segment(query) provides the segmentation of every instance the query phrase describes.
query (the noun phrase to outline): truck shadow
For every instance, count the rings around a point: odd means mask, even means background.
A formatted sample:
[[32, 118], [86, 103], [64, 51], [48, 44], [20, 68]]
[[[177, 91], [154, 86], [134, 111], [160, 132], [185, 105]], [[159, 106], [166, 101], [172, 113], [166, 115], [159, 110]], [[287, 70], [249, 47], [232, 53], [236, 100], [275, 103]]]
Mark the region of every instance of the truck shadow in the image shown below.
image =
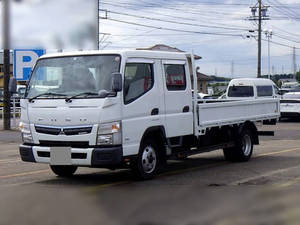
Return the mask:
[[[104, 185], [116, 183], [128, 182], [128, 183], [141, 181], [137, 179], [130, 169], [124, 169], [108, 170], [98, 169], [102, 171], [92, 173], [88, 173], [80, 174], [80, 167], [79, 169], [79, 173], [75, 174], [71, 177], [67, 178], [55, 177], [54, 178], [37, 182], [36, 183], [43, 185], [56, 185], [85, 186]], [[160, 179], [159, 178], [163, 176], [167, 176], [174, 175], [177, 173], [182, 173], [193, 170], [199, 170], [204, 169], [208, 167], [214, 167], [223, 165], [227, 163], [221, 155], [220, 157], [204, 158], [188, 158], [184, 160], [170, 160], [167, 164], [162, 166], [159, 173], [156, 178]]]
[[[97, 186], [102, 187], [126, 184], [145, 184], [161, 182], [165, 182], [169, 179], [176, 180], [181, 177], [192, 173], [196, 173], [197, 179], [203, 179], [204, 185], [214, 184], [220, 182], [221, 179], [226, 182], [227, 178], [232, 181], [236, 176], [245, 178], [249, 176], [258, 175], [262, 173], [267, 173], [271, 171], [292, 167], [299, 166], [299, 157], [295, 156], [269, 155], [271, 156], [257, 157], [253, 158], [251, 161], [244, 163], [233, 163], [225, 161], [222, 156], [217, 156], [209, 158], [199, 158], [195, 157], [182, 160], [173, 160], [163, 167], [155, 179], [141, 182], [135, 178], [134, 174], [128, 169], [117, 170], [113, 171], [109, 170], [101, 171], [93, 173], [76, 174], [72, 177], [68, 178], [53, 177], [47, 180], [37, 182], [37, 184], [52, 186], [68, 186], [73, 188], [84, 187], [88, 187], [86, 188]], [[239, 173], [242, 167], [243, 172]], [[210, 175], [215, 174], [214, 177]]]

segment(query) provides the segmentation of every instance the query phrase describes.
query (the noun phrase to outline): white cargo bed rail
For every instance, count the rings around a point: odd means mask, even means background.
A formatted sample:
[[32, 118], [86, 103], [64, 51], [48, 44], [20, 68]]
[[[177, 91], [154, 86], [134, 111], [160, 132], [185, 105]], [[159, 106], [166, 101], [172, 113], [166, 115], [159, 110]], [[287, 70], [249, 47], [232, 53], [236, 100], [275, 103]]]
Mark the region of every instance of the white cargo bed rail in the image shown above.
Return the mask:
[[264, 98], [266, 99], [249, 100], [227, 101], [220, 101], [222, 102], [214, 101], [203, 101], [203, 103], [198, 103], [198, 129], [199, 135], [204, 135], [207, 128], [224, 126], [243, 123], [247, 121], [253, 121], [251, 122], [261, 121], [265, 120], [278, 119], [280, 115], [280, 104], [279, 99], [275, 98]]

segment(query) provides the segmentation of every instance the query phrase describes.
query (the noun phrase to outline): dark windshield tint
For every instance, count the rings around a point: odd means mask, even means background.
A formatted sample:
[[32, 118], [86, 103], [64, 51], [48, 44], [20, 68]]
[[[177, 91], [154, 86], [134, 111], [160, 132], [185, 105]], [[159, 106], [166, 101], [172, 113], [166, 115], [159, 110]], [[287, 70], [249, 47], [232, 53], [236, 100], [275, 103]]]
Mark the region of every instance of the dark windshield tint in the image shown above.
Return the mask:
[[228, 96], [231, 97], [253, 97], [254, 95], [253, 87], [251, 86], [230, 86], [228, 92]]
[[[88, 92], [97, 93], [101, 90], [111, 91], [112, 73], [119, 72], [120, 66], [120, 56], [116, 55], [87, 55], [85, 56], [78, 56], [62, 57], [41, 59], [37, 63], [30, 80], [27, 92], [26, 97], [31, 98], [40, 94], [49, 92], [67, 96], [72, 96], [84, 92]], [[52, 95], [51, 98], [59, 98], [59, 96]]]

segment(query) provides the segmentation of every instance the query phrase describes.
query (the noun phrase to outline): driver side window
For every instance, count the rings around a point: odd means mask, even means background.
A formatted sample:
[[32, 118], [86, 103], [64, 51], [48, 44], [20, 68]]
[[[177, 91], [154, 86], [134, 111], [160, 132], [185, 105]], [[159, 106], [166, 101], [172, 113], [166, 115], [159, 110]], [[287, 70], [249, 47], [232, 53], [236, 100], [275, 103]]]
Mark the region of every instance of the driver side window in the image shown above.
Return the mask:
[[128, 104], [132, 102], [150, 90], [153, 86], [153, 65], [148, 63], [127, 63], [125, 69], [124, 90], [124, 104]]

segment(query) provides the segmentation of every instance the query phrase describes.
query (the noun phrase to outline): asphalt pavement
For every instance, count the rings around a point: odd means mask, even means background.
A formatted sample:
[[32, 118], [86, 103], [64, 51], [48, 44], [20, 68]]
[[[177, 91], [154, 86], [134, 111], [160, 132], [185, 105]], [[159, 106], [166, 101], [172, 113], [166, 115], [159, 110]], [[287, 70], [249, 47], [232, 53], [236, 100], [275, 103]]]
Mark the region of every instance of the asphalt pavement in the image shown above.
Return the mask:
[[248, 163], [234, 163], [226, 162], [221, 151], [196, 155], [180, 161], [170, 161], [167, 165], [155, 179], [147, 181], [136, 181], [129, 170], [118, 170], [112, 171], [104, 169], [79, 168], [74, 177], [66, 179], [55, 176], [49, 169], [48, 165], [21, 162], [18, 152], [18, 146], [21, 141], [19, 131], [0, 131], [0, 224], [51, 224], [60, 225], [75, 224], [158, 225], [239, 224], [299, 224], [300, 218], [300, 196], [298, 192], [300, 185], [300, 120], [285, 120], [274, 126], [262, 126], [262, 130], [275, 130], [275, 137], [261, 137], [261, 144], [255, 147], [253, 158]]

